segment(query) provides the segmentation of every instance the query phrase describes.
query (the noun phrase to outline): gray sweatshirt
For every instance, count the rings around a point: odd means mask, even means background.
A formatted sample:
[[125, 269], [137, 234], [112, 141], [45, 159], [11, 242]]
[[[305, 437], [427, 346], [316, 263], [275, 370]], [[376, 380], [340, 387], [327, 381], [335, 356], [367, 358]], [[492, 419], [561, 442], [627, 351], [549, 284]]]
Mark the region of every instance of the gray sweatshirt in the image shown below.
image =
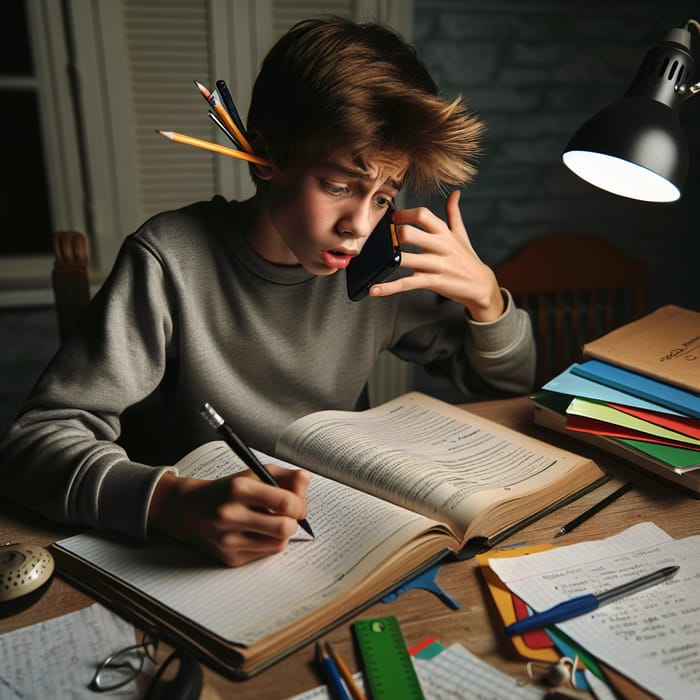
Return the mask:
[[[462, 306], [424, 290], [353, 303], [346, 296], [344, 271], [328, 276], [314, 276], [299, 266], [276, 265], [257, 256], [236, 224], [240, 204], [219, 198], [156, 216], [125, 240], [111, 274], [93, 300], [76, 332], [60, 349], [34, 387], [21, 413], [0, 442], [0, 489], [2, 495], [33, 508], [57, 521], [108, 529], [145, 539], [148, 505], [157, 480], [182, 454], [216, 436], [199, 415], [200, 404], [208, 400], [249, 444], [270, 454], [282, 429], [298, 416], [321, 409], [351, 410], [362, 406], [366, 380], [380, 352], [387, 348], [404, 360], [415, 362], [452, 379], [461, 389], [521, 394], [531, 390], [536, 355], [528, 316], [515, 308], [508, 292], [506, 313], [494, 323], [476, 323], [468, 318]], [[141, 448], [129, 448], [127, 425], [132, 414], [133, 441]]]

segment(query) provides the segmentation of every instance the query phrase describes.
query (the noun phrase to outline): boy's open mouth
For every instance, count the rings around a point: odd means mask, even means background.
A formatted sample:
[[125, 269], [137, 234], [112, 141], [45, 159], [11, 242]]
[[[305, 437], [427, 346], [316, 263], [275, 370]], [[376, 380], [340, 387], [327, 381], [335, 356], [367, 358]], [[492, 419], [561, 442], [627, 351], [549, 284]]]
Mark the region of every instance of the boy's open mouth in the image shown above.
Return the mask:
[[320, 255], [323, 262], [327, 267], [337, 269], [345, 269], [350, 262], [354, 254], [342, 251], [330, 250], [323, 250]]

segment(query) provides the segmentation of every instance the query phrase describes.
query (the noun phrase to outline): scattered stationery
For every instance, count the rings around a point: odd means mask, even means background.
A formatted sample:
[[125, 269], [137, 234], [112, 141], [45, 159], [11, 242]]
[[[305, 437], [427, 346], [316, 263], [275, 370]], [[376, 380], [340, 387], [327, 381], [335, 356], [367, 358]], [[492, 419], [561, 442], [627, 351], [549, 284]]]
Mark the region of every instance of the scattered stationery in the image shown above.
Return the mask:
[[530, 685], [523, 685], [514, 678], [500, 671], [477, 657], [460, 644], [452, 644], [434, 658], [427, 660], [415, 658], [413, 662], [421, 685], [425, 690], [426, 700], [486, 700], [495, 698], [513, 700], [541, 700], [543, 696], [542, 690]]
[[331, 644], [330, 642], [326, 642], [325, 646], [327, 653], [334, 662], [347, 689], [353, 700], [365, 700], [364, 692], [359, 687], [355, 679], [342, 658]]
[[[552, 545], [548, 544], [540, 544], [494, 550], [488, 553], [479, 554], [476, 558], [494, 604], [505, 627], [518, 619], [512, 594], [489, 566], [489, 560], [495, 557], [513, 557], [551, 549]], [[524, 635], [515, 635], [509, 639], [515, 652], [524, 659], [555, 663], [560, 657], [552, 640], [545, 635], [546, 641], [542, 644], [542, 636], [538, 634], [536, 643], [531, 645], [531, 639]]]
[[676, 540], [651, 523], [640, 523], [616, 535], [600, 540], [569, 545], [521, 557], [491, 558], [488, 563], [505, 585], [536, 611], [545, 610], [584, 591], [606, 590], [667, 566], [680, 566], [678, 574], [663, 583], [620, 599], [589, 614], [558, 623], [557, 627], [599, 661], [647, 691], [660, 697], [686, 698], [695, 697], [700, 679], [700, 596], [696, 585], [700, 574], [700, 535]]
[[[0, 635], [0, 698], [69, 698], [77, 700], [95, 700], [97, 696], [88, 686], [98, 664], [108, 655], [135, 643], [134, 627], [98, 603], [77, 611], [12, 631]], [[143, 696], [137, 685], [120, 689], [119, 697], [137, 699]]]
[[585, 522], [606, 507], [618, 499], [633, 488], [633, 483], [626, 483], [605, 497], [600, 501], [572, 520], [568, 522], [559, 529], [555, 535], [555, 537], [561, 536], [573, 530], [584, 522]]
[[404, 592], [414, 589], [420, 589], [428, 591], [434, 594], [446, 605], [452, 609], [458, 610], [461, 606], [450, 596], [440, 588], [435, 580], [435, 578], [442, 567], [442, 562], [415, 577], [407, 581], [381, 599], [383, 603], [391, 602]]
[[381, 617], [356, 620], [353, 624], [353, 629], [362, 660], [364, 676], [368, 684], [368, 689], [372, 700], [390, 700], [398, 698], [405, 700], [423, 700], [424, 695], [396, 617], [389, 615]]
[[[530, 685], [523, 685], [513, 678], [481, 660], [459, 643], [444, 647], [435, 642], [440, 651], [427, 657], [412, 655], [412, 662], [426, 700], [490, 700], [496, 698], [507, 698], [511, 700], [542, 700], [543, 694], [541, 690]], [[318, 687], [294, 696], [287, 700], [331, 700], [326, 686]], [[354, 677], [359, 686], [364, 688], [361, 674], [357, 673]]]
[[[306, 500], [316, 538], [301, 536], [278, 555], [236, 568], [222, 567], [181, 543], [162, 537], [145, 546], [97, 532], [87, 532], [58, 542], [50, 547], [59, 573], [97, 596], [102, 596], [161, 623], [223, 673], [245, 678], [311, 641], [342, 620], [445, 558], [488, 548], [515, 529], [596, 485], [605, 475], [592, 461], [523, 435], [449, 404], [415, 392], [364, 412], [322, 412], [299, 419], [284, 432], [277, 447], [278, 456], [314, 471]], [[201, 446], [175, 465], [181, 475], [203, 478], [221, 478], [245, 467], [225, 442], [218, 441]], [[258, 454], [263, 464], [281, 460]], [[235, 590], [240, 604], [231, 604], [230, 591]]]
[[546, 610], [532, 614], [507, 626], [504, 631], [510, 636], [521, 634], [535, 630], [541, 630], [548, 626], [563, 622], [596, 610], [601, 606], [615, 601], [625, 596], [631, 595], [650, 587], [664, 582], [676, 575], [680, 566], [667, 566], [628, 582], [599, 593], [591, 593], [578, 596], [562, 602]]
[[324, 675], [331, 699], [334, 700], [350, 700], [350, 697], [344, 685], [343, 680], [334, 659], [328, 655], [327, 651], [321, 643], [322, 642], [316, 642], [316, 660]]

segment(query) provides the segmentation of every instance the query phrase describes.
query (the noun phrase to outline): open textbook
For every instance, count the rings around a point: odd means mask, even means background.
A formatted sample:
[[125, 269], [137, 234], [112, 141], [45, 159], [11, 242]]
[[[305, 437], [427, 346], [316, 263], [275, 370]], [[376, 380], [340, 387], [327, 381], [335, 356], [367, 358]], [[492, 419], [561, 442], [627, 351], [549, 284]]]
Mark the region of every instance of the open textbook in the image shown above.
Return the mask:
[[[283, 553], [236, 568], [225, 568], [179, 542], [160, 538], [145, 546], [91, 531], [51, 545], [59, 573], [100, 599], [126, 609], [133, 616], [163, 627], [220, 671], [237, 677], [249, 676], [319, 636], [446, 555], [466, 556], [482, 551], [520, 527], [594, 486], [604, 475], [592, 461], [528, 437], [457, 407], [418, 393], [410, 393], [364, 412], [325, 411], [298, 419], [279, 437], [277, 456], [315, 472], [307, 495], [308, 517], [316, 535], [313, 539], [300, 529]], [[201, 478], [220, 478], [243, 468], [238, 459], [224, 442], [210, 442], [198, 448], [176, 464], [180, 474]], [[280, 462], [261, 454], [263, 462]]]

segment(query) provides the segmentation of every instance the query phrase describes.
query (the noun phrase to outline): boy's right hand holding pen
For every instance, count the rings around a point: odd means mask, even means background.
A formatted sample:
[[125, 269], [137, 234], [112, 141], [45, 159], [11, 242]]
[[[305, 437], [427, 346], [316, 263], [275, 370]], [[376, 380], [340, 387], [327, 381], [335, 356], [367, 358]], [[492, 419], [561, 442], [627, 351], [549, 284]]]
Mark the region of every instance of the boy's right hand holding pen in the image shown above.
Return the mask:
[[306, 494], [311, 475], [303, 470], [290, 470], [267, 464], [268, 471], [279, 485], [275, 486], [263, 482], [250, 471], [215, 480], [208, 480], [180, 477], [173, 473], [164, 474], [155, 487], [148, 514], [148, 527], [191, 544], [206, 554], [230, 566], [238, 566], [281, 551], [285, 548], [289, 540], [297, 531], [300, 522], [306, 515]]

